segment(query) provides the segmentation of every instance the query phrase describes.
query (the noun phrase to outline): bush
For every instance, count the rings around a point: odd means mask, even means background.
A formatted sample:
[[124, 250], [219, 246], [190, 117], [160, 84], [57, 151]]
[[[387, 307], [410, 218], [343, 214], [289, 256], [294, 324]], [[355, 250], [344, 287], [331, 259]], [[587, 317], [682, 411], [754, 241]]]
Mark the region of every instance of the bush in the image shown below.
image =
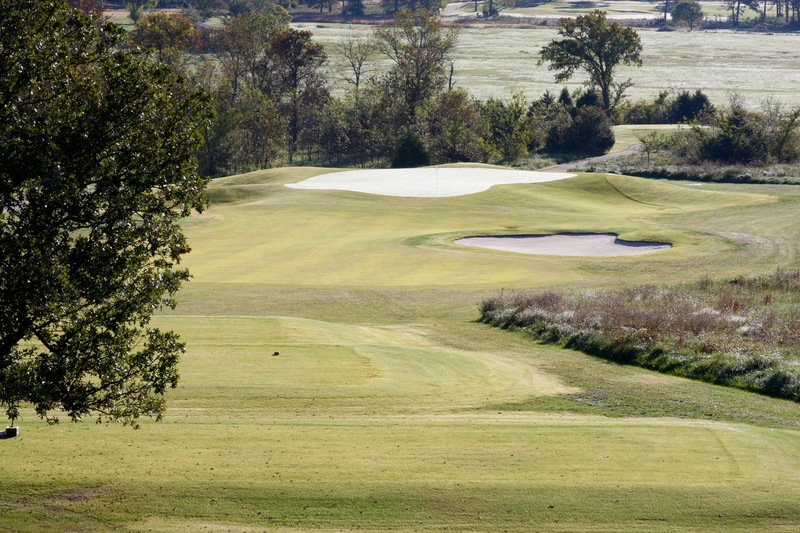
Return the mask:
[[749, 164], [763, 162], [769, 153], [765, 141], [758, 125], [757, 116], [738, 106], [734, 106], [725, 112], [717, 115], [711, 131], [696, 130], [696, 134], [704, 140], [701, 153], [703, 158], [719, 162]]
[[553, 124], [548, 132], [547, 145], [551, 151], [597, 155], [605, 153], [613, 146], [615, 140], [611, 121], [601, 108], [594, 106], [579, 107], [575, 118], [566, 124], [562, 122]]
[[713, 111], [713, 107], [708, 98], [699, 88], [693, 95], [687, 91], [680, 92], [670, 104], [668, 119], [670, 123], [684, 123], [694, 121]]
[[424, 166], [430, 164], [430, 157], [426, 147], [418, 135], [410, 130], [406, 130], [400, 138], [393, 158], [391, 164], [391, 168], [410, 168]]
[[494, 148], [495, 152], [500, 153], [504, 161], [514, 161], [527, 155], [529, 146], [534, 138], [530, 118], [523, 93], [514, 93], [508, 101], [490, 99], [480, 105], [479, 110], [483, 126], [483, 135], [484, 141]]

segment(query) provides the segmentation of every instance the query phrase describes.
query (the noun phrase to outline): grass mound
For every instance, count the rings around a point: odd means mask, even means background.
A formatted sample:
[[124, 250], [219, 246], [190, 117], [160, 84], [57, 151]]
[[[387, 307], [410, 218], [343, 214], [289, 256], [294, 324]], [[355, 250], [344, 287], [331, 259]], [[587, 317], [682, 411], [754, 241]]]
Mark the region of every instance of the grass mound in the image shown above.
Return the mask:
[[714, 383], [746, 389], [800, 402], [800, 271], [788, 271], [768, 276], [742, 277], [726, 282], [701, 281], [696, 283], [662, 288], [648, 286], [612, 291], [593, 291], [567, 295], [551, 291], [537, 294], [517, 294], [485, 300], [481, 308], [482, 321], [506, 328], [523, 329], [539, 340], [578, 350], [624, 364], [631, 364]]
[[261, 170], [217, 179], [213, 180], [207, 190], [207, 195], [212, 206], [234, 205], [257, 201], [275, 193], [275, 189], [282, 189], [285, 184], [304, 180], [310, 177], [338, 171], [339, 170], [317, 167], [284, 167], [273, 169]]

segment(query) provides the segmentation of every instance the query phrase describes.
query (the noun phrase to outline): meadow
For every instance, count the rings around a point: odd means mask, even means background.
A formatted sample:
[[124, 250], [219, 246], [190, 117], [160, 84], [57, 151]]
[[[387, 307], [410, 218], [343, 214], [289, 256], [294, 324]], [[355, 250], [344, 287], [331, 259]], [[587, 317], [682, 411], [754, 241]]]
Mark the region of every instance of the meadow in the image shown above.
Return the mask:
[[[552, 183], [498, 186], [484, 193], [450, 198], [396, 198], [348, 192], [296, 190], [284, 186], [328, 170], [284, 168], [214, 180], [209, 189], [211, 209], [185, 223], [192, 251], [184, 261], [195, 276], [179, 295], [179, 308], [160, 314], [157, 326], [176, 329], [189, 346], [180, 364], [181, 386], [170, 393], [164, 422], [143, 421], [141, 430], [86, 422], [48, 426], [26, 411], [18, 438], [0, 440], [0, 531], [641, 531], [780, 531], [800, 524], [800, 408], [798, 404], [611, 363], [480, 324], [478, 306], [483, 299], [517, 289], [617, 287], [769, 272], [798, 265], [799, 190], [790, 187], [676, 183], [602, 174], [585, 174]], [[565, 258], [516, 254], [457, 246], [454, 239], [475, 234], [547, 233], [562, 231], [616, 232], [625, 238], [673, 242], [672, 250], [651, 255], [614, 258]]]
[[[627, 91], [632, 100], [652, 99], [662, 90], [703, 90], [716, 105], [725, 105], [731, 93], [739, 93], [750, 108], [757, 108], [768, 98], [787, 107], [800, 106], [800, 97], [796, 89], [800, 81], [800, 73], [796, 67], [800, 61], [800, 35], [795, 33], [776, 34], [728, 31], [691, 31], [660, 32], [653, 29], [637, 29], [643, 44], [643, 68], [621, 66], [618, 70], [618, 79], [631, 79], [635, 85]], [[559, 36], [554, 28], [487, 27], [462, 28], [460, 41], [454, 51], [456, 87], [461, 87], [477, 98], [507, 98], [516, 90], [521, 90], [531, 99], [540, 97], [547, 90], [556, 95], [564, 85], [572, 91], [582, 86], [583, 78], [578, 74], [567, 84], [556, 84], [552, 73], [545, 65], [537, 66], [539, 49]], [[369, 26], [302, 23], [293, 26], [313, 32], [315, 40], [325, 45], [329, 55], [329, 69], [334, 80], [344, 63], [335, 51], [334, 44], [349, 33], [366, 34], [372, 30]], [[376, 60], [373, 73], [380, 72], [385, 68]], [[341, 82], [335, 87], [341, 91], [345, 84]]]
[[[629, 19], [642, 20], [663, 19], [663, 8], [656, 3], [643, 0], [610, 0], [602, 2], [578, 2], [563, 0], [558, 0], [547, 2], [541, 2], [537, 0], [521, 0], [514, 3], [514, 7], [501, 9], [500, 15], [504, 17], [533, 17], [537, 18], [574, 17], [593, 9], [601, 9], [607, 12], [609, 18], [621, 20]], [[730, 13], [721, 2], [707, 1], [702, 1], [701, 4], [705, 18], [713, 21], [720, 19], [725, 20]], [[458, 8], [458, 13], [465, 16], [474, 12], [474, 4], [468, 3]], [[743, 21], [751, 15], [749, 11], [741, 17]]]

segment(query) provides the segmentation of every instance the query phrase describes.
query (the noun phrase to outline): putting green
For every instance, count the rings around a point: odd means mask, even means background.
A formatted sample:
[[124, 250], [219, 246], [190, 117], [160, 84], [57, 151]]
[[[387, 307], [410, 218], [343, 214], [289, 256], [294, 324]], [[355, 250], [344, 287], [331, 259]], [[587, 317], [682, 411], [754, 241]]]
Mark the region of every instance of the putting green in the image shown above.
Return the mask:
[[[282, 287], [348, 288], [387, 287], [423, 288], [430, 287], [485, 288], [539, 286], [599, 279], [593, 272], [600, 268], [608, 272], [602, 280], [631, 279], [611, 272], [621, 269], [643, 273], [642, 281], [663, 280], [662, 272], [684, 268], [688, 263], [712, 273], [728, 265], [741, 265], [745, 251], [739, 243], [711, 231], [714, 225], [683, 223], [686, 216], [711, 212], [720, 217], [735, 213], [744, 206], [759, 206], [776, 201], [767, 195], [721, 192], [620, 176], [588, 175], [546, 183], [496, 186], [483, 193], [449, 198], [399, 198], [342, 191], [289, 189], [283, 185], [295, 182], [283, 170], [215, 181], [209, 191], [212, 209], [188, 223], [193, 252], [185, 259], [197, 283], [265, 284]], [[546, 234], [563, 232], [614, 233], [626, 241], [672, 242], [675, 249], [651, 256], [605, 259], [537, 257], [464, 247], [453, 243], [457, 238], [478, 235]], [[776, 265], [772, 247], [753, 244], [747, 251], [749, 268], [773, 270]], [[735, 225], [719, 224], [720, 231], [730, 231]]]

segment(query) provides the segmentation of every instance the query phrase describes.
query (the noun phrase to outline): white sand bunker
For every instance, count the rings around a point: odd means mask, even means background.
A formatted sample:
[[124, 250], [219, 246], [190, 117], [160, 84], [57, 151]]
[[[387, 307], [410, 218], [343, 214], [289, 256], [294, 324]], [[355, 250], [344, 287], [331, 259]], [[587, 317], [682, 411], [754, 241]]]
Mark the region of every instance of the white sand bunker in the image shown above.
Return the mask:
[[567, 256], [617, 256], [640, 255], [669, 249], [673, 246], [668, 243], [660, 243], [625, 241], [619, 240], [615, 234], [557, 234], [555, 235], [520, 235], [471, 237], [459, 239], [453, 242], [461, 245], [479, 247], [503, 251], [530, 254]]
[[576, 174], [538, 172], [489, 168], [452, 168], [423, 167], [411, 169], [372, 169], [331, 173], [313, 177], [287, 186], [296, 189], [342, 190], [387, 196], [408, 197], [448, 197], [465, 195], [483, 192], [496, 185], [539, 183], [572, 177]]

